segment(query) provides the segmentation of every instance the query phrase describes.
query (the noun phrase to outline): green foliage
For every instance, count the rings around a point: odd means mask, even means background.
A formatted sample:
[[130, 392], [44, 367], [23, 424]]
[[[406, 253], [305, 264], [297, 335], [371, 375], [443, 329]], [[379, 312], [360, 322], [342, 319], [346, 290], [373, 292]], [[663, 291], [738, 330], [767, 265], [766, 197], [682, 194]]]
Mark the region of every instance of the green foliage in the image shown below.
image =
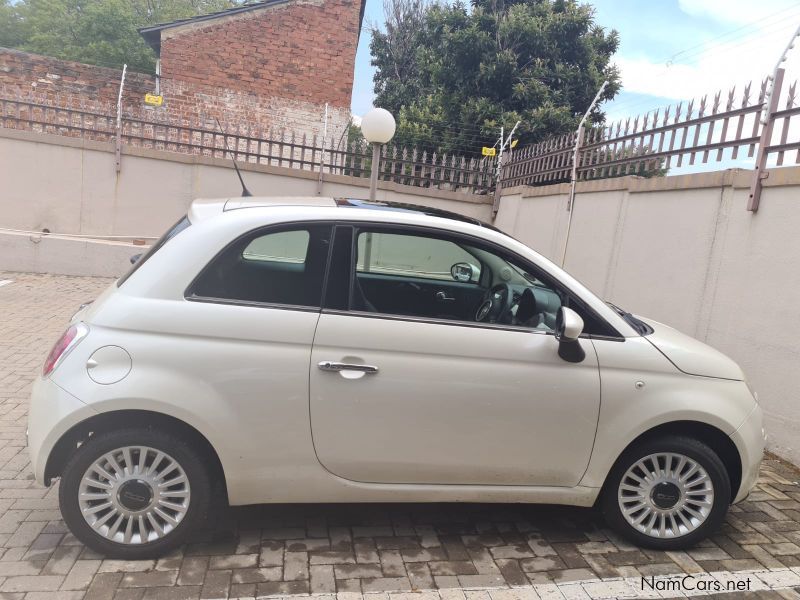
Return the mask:
[[0, 0], [0, 46], [11, 47], [40, 54], [97, 65], [121, 68], [125, 62], [133, 71], [152, 72], [155, 64], [155, 55], [138, 33], [137, 28], [217, 11], [241, 4], [244, 0], [21, 0], [13, 4], [9, 0]]
[[[481, 145], [491, 146], [498, 137], [501, 124], [509, 132], [518, 119], [521, 123], [517, 131], [522, 144], [533, 143], [574, 129], [605, 79], [611, 81], [601, 99], [610, 100], [620, 89], [619, 74], [611, 59], [619, 44], [617, 31], [607, 31], [595, 24], [592, 7], [572, 0], [474, 0], [470, 8], [459, 0], [454, 4], [428, 3], [424, 0], [386, 0], [387, 23], [384, 31], [373, 30], [371, 42], [372, 62], [377, 68], [375, 79], [376, 105], [390, 110], [398, 119], [397, 143], [460, 153], [480, 152]], [[604, 113], [594, 110], [589, 125], [603, 123]]]

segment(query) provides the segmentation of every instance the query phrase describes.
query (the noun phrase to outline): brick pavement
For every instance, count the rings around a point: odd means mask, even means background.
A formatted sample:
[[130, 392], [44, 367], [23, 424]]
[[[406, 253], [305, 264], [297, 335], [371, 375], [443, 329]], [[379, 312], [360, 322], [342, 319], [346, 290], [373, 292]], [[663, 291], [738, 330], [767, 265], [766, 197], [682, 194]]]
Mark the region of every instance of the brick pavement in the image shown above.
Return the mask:
[[[14, 282], [0, 287], [0, 313], [3, 325], [0, 340], [0, 599], [45, 600], [248, 598], [289, 594], [338, 595], [338, 600], [358, 600], [363, 595], [374, 600], [523, 600], [539, 598], [609, 598], [642, 596], [641, 577], [690, 574], [698, 581], [752, 578], [751, 597], [800, 598], [800, 472], [774, 458], [765, 461], [759, 486], [749, 501], [734, 506], [723, 528], [709, 540], [687, 552], [659, 552], [637, 549], [610, 532], [596, 512], [588, 509], [515, 505], [368, 504], [362, 505], [273, 505], [216, 510], [214, 528], [197, 532], [193, 542], [161, 560], [127, 562], [104, 559], [81, 545], [65, 528], [58, 510], [56, 488], [46, 490], [33, 483], [25, 445], [25, 422], [30, 383], [50, 346], [79, 304], [92, 298], [110, 282], [104, 279], [10, 273], [0, 273], [0, 279]], [[676, 596], [676, 592], [648, 590], [652, 598]]]

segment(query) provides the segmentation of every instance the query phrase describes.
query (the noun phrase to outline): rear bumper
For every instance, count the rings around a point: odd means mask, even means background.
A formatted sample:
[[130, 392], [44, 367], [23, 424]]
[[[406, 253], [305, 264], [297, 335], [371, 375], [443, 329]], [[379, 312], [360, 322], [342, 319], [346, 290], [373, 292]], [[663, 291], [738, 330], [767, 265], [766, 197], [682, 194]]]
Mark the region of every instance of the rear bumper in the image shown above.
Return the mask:
[[94, 410], [58, 386], [48, 378], [38, 377], [33, 384], [28, 417], [28, 447], [36, 482], [42, 485], [49, 485], [49, 480], [46, 481], [45, 472], [48, 460], [55, 445], [70, 428], [96, 413]]
[[761, 407], [757, 404], [744, 422], [731, 436], [739, 452], [742, 462], [742, 479], [740, 487], [733, 501], [735, 503], [743, 501], [750, 493], [757, 482], [760, 468], [763, 457], [766, 440], [766, 435], [763, 426], [763, 416]]

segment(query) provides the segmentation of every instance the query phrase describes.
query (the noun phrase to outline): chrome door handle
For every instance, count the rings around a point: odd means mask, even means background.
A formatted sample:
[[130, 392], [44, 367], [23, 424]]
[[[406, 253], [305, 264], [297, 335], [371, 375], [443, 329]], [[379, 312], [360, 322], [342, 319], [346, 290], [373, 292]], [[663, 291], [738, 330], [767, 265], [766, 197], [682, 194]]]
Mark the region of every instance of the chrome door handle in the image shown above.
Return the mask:
[[324, 371], [332, 371], [336, 372], [347, 371], [357, 371], [369, 374], [376, 374], [379, 370], [377, 366], [326, 361], [322, 361], [318, 363], [318, 368]]
[[453, 301], [456, 299], [453, 297], [448, 297], [445, 291], [439, 291], [435, 293], [435, 297], [438, 301], [443, 302], [449, 301]]

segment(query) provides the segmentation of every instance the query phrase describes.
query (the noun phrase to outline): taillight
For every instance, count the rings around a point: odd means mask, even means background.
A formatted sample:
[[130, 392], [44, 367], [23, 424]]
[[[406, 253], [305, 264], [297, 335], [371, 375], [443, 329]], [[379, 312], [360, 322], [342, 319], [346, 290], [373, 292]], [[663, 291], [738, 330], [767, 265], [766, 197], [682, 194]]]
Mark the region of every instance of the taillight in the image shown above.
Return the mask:
[[42, 372], [43, 376], [49, 375], [56, 367], [77, 344], [82, 339], [88, 334], [88, 326], [83, 323], [77, 323], [68, 328], [54, 345], [49, 354], [44, 364]]

